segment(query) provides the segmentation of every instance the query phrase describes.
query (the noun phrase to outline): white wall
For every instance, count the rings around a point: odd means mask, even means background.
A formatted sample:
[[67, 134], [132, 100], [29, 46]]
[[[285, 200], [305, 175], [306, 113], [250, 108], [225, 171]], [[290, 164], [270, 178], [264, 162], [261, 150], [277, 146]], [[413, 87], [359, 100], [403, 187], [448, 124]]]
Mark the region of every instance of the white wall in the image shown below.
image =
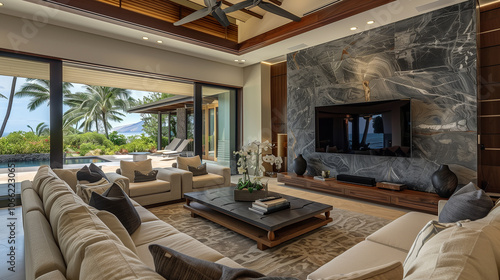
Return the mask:
[[271, 126], [270, 93], [270, 66], [268, 65], [259, 63], [244, 68], [244, 73], [243, 77], [244, 81], [243, 92], [243, 144], [256, 140], [262, 141], [271, 140]]
[[234, 86], [243, 86], [243, 70], [238, 67], [159, 49], [136, 44], [93, 34], [41, 23], [2, 14], [0, 18], [0, 48], [19, 51], [34, 54], [98, 64], [179, 77]]

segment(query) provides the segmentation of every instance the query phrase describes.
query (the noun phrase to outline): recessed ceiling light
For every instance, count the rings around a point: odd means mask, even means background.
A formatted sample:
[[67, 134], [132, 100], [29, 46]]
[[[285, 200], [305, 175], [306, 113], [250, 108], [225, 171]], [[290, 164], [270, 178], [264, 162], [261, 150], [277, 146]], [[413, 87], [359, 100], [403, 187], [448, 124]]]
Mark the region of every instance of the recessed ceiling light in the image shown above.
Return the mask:
[[0, 2], [0, 7], [4, 5], [4, 4]]
[[372, 20], [368, 21], [367, 24], [370, 24], [368, 25], [373, 24], [376, 23]]
[[352, 27], [349, 29], [353, 31], [359, 29], [356, 27]]
[[162, 44], [164, 42], [162, 40], [158, 40], [157, 43]]
[[148, 40], [149, 38], [145, 36], [141, 38], [144, 40]]
[[237, 59], [233, 60], [236, 62], [239, 62], [239, 60]]
[[246, 62], [246, 60], [241, 60], [241, 62]]

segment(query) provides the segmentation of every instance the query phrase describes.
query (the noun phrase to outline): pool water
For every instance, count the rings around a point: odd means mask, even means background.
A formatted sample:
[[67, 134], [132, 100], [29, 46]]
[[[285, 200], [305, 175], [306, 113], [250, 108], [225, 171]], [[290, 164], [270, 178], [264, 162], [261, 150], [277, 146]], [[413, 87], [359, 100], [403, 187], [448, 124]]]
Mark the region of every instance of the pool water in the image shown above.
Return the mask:
[[[29, 167], [45, 165], [50, 165], [50, 161], [48, 160], [39, 160], [35, 161], [11, 161], [13, 162], [0, 163], [0, 168], [7, 168], [9, 163], [10, 164], [15, 164], [15, 167]], [[85, 164], [96, 163], [109, 162], [108, 160], [100, 159], [102, 158], [92, 157], [86, 157], [82, 158], [66, 158], [64, 161], [64, 165], [71, 164]]]

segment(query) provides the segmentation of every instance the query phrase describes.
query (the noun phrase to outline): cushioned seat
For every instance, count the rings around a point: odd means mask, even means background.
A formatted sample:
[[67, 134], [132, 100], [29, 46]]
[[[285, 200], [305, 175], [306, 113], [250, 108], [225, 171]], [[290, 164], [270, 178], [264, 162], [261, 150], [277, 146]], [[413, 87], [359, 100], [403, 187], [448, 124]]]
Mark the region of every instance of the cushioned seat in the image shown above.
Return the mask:
[[131, 236], [132, 239], [136, 247], [149, 243], [155, 240], [160, 239], [180, 232], [172, 226], [160, 220], [155, 220], [157, 221], [143, 222], [141, 225]]
[[[141, 219], [141, 222], [146, 222], [159, 220], [158, 217], [157, 217], [145, 208], [139, 205], [134, 205], [135, 208], [139, 215]], [[131, 201], [134, 203], [134, 202], [132, 199]]]
[[224, 177], [216, 174], [210, 174], [212, 173], [204, 175], [198, 176], [193, 176], [193, 189], [205, 188], [208, 187], [216, 185], [220, 185], [224, 184]]
[[[359, 243], [335, 258], [309, 275], [308, 278], [312, 280], [326, 278], [333, 275], [337, 275], [374, 267], [386, 264], [395, 261], [404, 262], [407, 253], [401, 250], [393, 248], [377, 243], [366, 240], [360, 243]], [[374, 253], [378, 255], [375, 259], [373, 256]]]
[[171, 188], [170, 184], [171, 183], [166, 181], [160, 180], [156, 180], [152, 181], [135, 183], [130, 182], [129, 184], [129, 188], [130, 196], [133, 197], [141, 196], [159, 193], [165, 192], [169, 192]]
[[[152, 244], [156, 244], [160, 245], [167, 246], [172, 249], [192, 257], [208, 261], [216, 262], [217, 261], [224, 258], [224, 256], [210, 247], [204, 245], [200, 242], [183, 233], [178, 232], [178, 233], [159, 239], [155, 240]], [[147, 265], [154, 268], [153, 258], [148, 248], [149, 244], [144, 244], [140, 246], [137, 246], [137, 250], [139, 258]]]

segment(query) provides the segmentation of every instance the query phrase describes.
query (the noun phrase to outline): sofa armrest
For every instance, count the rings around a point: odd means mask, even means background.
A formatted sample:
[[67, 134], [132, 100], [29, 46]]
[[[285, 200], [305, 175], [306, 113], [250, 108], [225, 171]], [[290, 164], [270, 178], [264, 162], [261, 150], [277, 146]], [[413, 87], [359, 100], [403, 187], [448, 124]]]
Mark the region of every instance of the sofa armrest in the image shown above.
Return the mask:
[[441, 212], [444, 206], [447, 202], [449, 200], [439, 200], [438, 203], [438, 217]]
[[193, 175], [191, 172], [184, 170], [171, 167], [173, 168], [162, 168], [162, 169], [172, 173], [179, 174], [180, 176], [182, 198], [184, 193], [193, 191]]
[[219, 175], [224, 177], [224, 187], [229, 187], [231, 184], [231, 170], [230, 168], [218, 165], [211, 164], [207, 164], [207, 172], [210, 173]]
[[126, 177], [122, 175], [115, 173], [105, 173], [107, 178], [108, 178], [111, 183], [115, 183], [121, 187], [126, 194], [130, 196], [129, 186], [130, 180]]
[[170, 182], [173, 187], [178, 187], [180, 190], [181, 186], [181, 174], [171, 169], [157, 168], [153, 168], [154, 170], [158, 170], [157, 179]]

